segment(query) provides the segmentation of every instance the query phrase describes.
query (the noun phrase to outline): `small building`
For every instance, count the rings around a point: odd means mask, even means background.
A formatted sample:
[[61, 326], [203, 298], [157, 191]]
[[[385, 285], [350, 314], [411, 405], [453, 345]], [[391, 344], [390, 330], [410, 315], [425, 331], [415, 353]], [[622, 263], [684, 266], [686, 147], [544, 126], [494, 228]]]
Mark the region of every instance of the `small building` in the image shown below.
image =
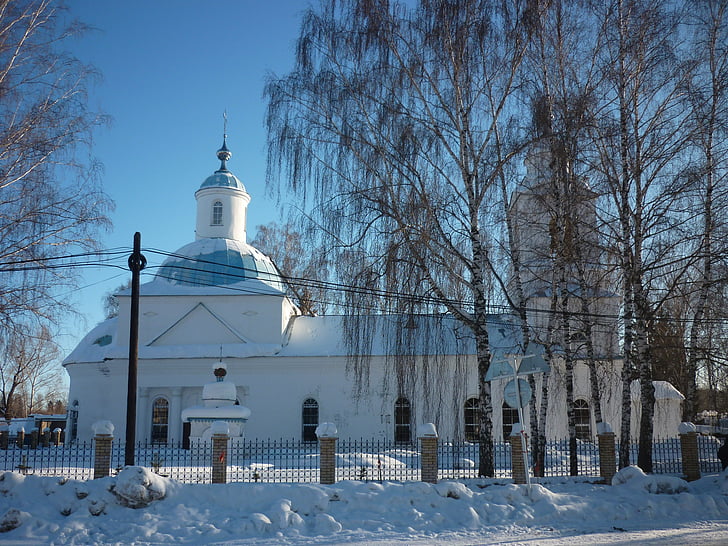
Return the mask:
[[[212, 437], [213, 422], [221, 421], [227, 424], [228, 434], [234, 443], [239, 443], [243, 437], [244, 427], [251, 413], [249, 409], [238, 402], [236, 385], [230, 381], [225, 381], [227, 367], [221, 360], [212, 365], [216, 381], [205, 385], [202, 391], [202, 405], [192, 406], [182, 410], [183, 436], [185, 443], [209, 442]], [[166, 438], [153, 438], [152, 442], [166, 441]]]

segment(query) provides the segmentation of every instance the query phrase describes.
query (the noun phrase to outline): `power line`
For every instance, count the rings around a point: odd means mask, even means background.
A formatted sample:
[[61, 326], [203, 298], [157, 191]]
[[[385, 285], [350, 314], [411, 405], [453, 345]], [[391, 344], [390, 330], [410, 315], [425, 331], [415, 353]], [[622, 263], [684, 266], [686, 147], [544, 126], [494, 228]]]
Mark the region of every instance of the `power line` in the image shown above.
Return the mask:
[[[354, 295], [365, 295], [412, 304], [444, 307], [455, 306], [472, 312], [473, 302], [469, 300], [457, 299], [446, 299], [420, 294], [414, 294], [395, 291], [299, 277], [291, 277], [281, 274], [280, 279], [284, 285], [292, 285], [308, 289], [339, 292]], [[28, 259], [6, 262], [0, 268], [0, 272], [18, 272], [86, 267], [109, 267], [128, 271], [125, 260], [131, 249], [119, 247], [102, 251], [63, 255], [39, 259]], [[263, 282], [275, 281], [274, 274], [247, 267], [227, 264], [183, 255], [149, 247], [144, 252], [162, 256], [166, 258], [180, 258], [201, 266], [200, 268], [185, 266], [178, 264], [164, 264], [148, 267], [147, 270], [165, 268], [205, 273], [234, 280], [235, 283], [253, 278]], [[524, 311], [529, 314], [552, 314], [564, 317], [563, 311], [535, 307], [517, 308], [505, 305], [489, 304], [488, 314], [508, 314]], [[197, 279], [194, 283], [199, 286], [223, 288], [232, 291], [249, 294], [269, 294], [265, 289], [215, 284]], [[617, 321], [623, 320], [622, 314], [614, 314], [578, 311], [569, 311], [565, 313], [571, 318], [587, 318]], [[344, 301], [324, 301], [320, 299], [311, 299], [316, 303], [373, 311], [382, 311], [381, 307], [361, 302], [359, 305]], [[679, 323], [689, 323], [694, 322], [689, 318], [656, 316], [649, 320]], [[64, 263], [38, 264], [42, 261], [69, 260], [96, 256], [99, 260], [72, 261]], [[728, 323], [728, 318], [717, 317], [702, 320], [701, 323], [722, 325]], [[154, 277], [170, 281], [178, 280], [158, 272]], [[213, 266], [218, 270], [214, 271], [204, 268], [205, 264]], [[116, 264], [111, 261], [124, 259], [123, 264]], [[144, 271], [144, 275], [149, 277], [149, 271]], [[34, 263], [39, 265], [21, 265]]]

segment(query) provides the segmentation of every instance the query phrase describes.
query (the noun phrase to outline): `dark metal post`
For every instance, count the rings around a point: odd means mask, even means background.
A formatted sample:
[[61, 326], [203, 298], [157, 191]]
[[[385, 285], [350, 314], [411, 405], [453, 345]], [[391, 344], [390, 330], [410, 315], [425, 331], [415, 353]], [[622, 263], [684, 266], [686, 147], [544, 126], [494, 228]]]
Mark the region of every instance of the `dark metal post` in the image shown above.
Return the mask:
[[131, 296], [130, 335], [129, 348], [126, 428], [125, 465], [132, 467], [135, 463], [135, 440], [137, 388], [138, 346], [139, 312], [140, 272], [146, 266], [146, 259], [141, 253], [141, 234], [137, 231], [134, 236], [133, 251], [128, 260], [129, 269], [132, 273]]

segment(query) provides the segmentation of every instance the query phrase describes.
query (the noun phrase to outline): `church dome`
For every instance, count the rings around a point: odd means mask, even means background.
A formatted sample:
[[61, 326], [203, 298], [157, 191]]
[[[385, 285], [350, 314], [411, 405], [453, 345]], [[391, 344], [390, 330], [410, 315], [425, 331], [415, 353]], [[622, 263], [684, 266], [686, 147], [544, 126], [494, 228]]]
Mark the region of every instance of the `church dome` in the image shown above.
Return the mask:
[[217, 156], [221, 163], [220, 168], [212, 175], [206, 178], [201, 185], [200, 189], [212, 187], [226, 187], [238, 189], [242, 191], [246, 191], [244, 186], [240, 180], [231, 172], [227, 168], [226, 163], [232, 156], [232, 152], [227, 148], [226, 141], [226, 137], [224, 137], [222, 146], [217, 152]]
[[219, 170], [212, 175], [206, 178], [201, 185], [200, 189], [212, 187], [228, 187], [246, 191], [244, 186], [240, 180], [231, 172], [227, 170], [223, 171]]
[[175, 285], [190, 286], [228, 286], [256, 278], [277, 290], [284, 291], [283, 282], [271, 260], [255, 248], [242, 241], [223, 238], [205, 238], [185, 245], [164, 261], [154, 277]]

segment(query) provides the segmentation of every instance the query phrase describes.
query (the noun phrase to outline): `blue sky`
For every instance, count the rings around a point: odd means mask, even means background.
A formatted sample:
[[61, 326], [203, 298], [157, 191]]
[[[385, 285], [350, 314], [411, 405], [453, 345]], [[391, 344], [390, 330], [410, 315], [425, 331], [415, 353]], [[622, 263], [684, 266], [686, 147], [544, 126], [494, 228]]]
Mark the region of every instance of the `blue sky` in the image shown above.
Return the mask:
[[[214, 154], [222, 142], [224, 110], [228, 116], [228, 146], [234, 154], [228, 166], [245, 185], [252, 198], [249, 208], [249, 236], [253, 237], [257, 225], [281, 220], [274, 200], [265, 196], [265, 142], [263, 89], [267, 73], [282, 75], [291, 68], [302, 13], [309, 4], [303, 0], [151, 0], [68, 0], [71, 14], [97, 29], [72, 43], [74, 53], [83, 61], [95, 65], [104, 78], [92, 90], [90, 106], [113, 117], [111, 126], [97, 131], [93, 154], [104, 164], [103, 185], [117, 206], [112, 215], [113, 230], [101, 237], [104, 248], [131, 247], [134, 231], [142, 233], [142, 246], [172, 252], [194, 239], [195, 206], [194, 193], [203, 180], [220, 166]], [[80, 289], [68, 295], [82, 313], [82, 319], [65, 323], [59, 341], [68, 352], [86, 332], [103, 318], [102, 301], [104, 294], [126, 281], [130, 273], [110, 268], [86, 268]], [[159, 258], [149, 255], [150, 265], [159, 264]]]

